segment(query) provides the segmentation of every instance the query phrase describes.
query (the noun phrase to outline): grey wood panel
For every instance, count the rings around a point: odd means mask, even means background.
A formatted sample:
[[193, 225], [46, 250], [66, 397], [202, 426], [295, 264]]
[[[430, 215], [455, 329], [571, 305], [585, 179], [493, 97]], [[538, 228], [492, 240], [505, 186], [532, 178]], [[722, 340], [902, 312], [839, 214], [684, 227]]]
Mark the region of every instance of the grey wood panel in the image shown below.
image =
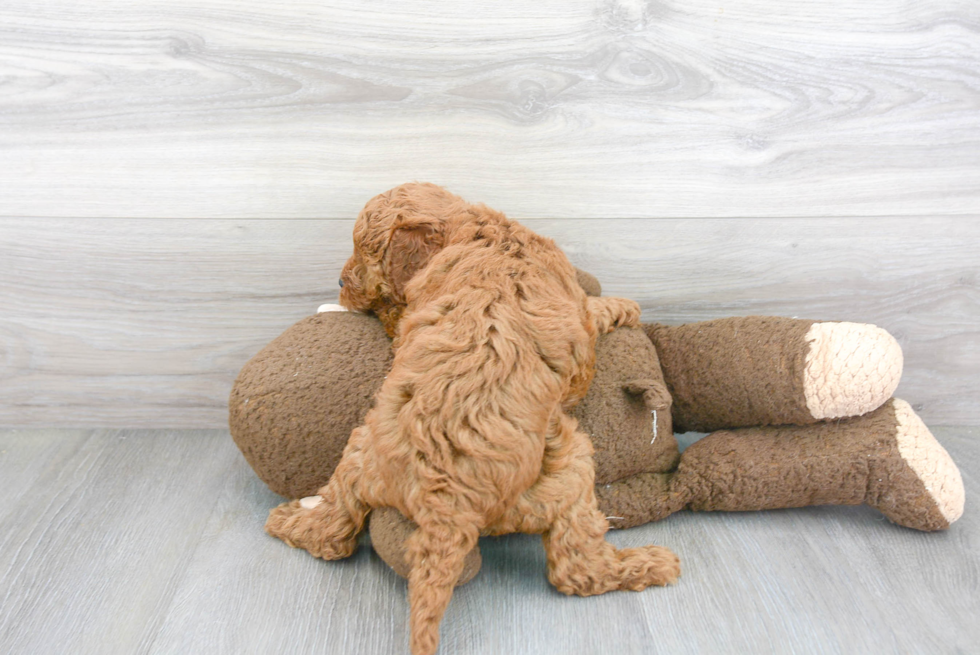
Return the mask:
[[0, 8], [0, 56], [4, 86], [0, 101], [0, 215], [123, 217], [350, 217], [370, 195], [408, 179], [430, 179], [521, 217], [639, 217], [927, 215], [980, 212], [980, 8], [973, 0], [925, 0], [915, 3], [788, 0], [777, 5], [756, 0], [725, 7], [707, 0], [553, 0], [531, 3], [502, 0], [466, 3], [203, 0], [100, 2], [6, 0]]
[[[224, 427], [229, 388], [240, 367], [271, 339], [324, 302], [336, 301], [338, 271], [350, 252], [350, 221], [118, 220], [3, 219], [0, 228], [0, 426]], [[681, 323], [734, 315], [766, 314], [876, 323], [894, 333], [906, 352], [906, 369], [898, 392], [931, 424], [977, 424], [980, 393], [980, 259], [980, 220], [969, 218], [792, 219], [530, 220], [528, 226], [557, 240], [577, 265], [599, 276], [606, 294], [634, 298], [642, 304], [645, 321]]]
[[74, 431], [5, 431], [0, 438], [0, 578], [0, 650], [6, 653], [143, 653], [156, 636], [163, 614], [182, 580], [190, 556], [198, 546], [218, 494], [226, 487], [230, 465], [240, 456], [224, 439], [197, 432]]
[[[0, 639], [5, 653], [206, 653], [222, 654], [311, 653], [383, 654], [408, 652], [406, 585], [377, 558], [366, 544], [349, 560], [324, 563], [263, 534], [266, 511], [279, 501], [250, 471], [225, 431], [45, 431], [0, 432], [0, 543]], [[925, 534], [894, 526], [866, 507], [820, 507], [769, 512], [678, 514], [660, 522], [608, 535], [619, 547], [658, 542], [679, 553], [685, 570], [677, 586], [635, 593], [617, 592], [587, 599], [564, 597], [548, 585], [540, 539], [522, 534], [480, 541], [485, 563], [479, 577], [456, 592], [442, 626], [442, 653], [478, 654], [507, 652], [562, 655], [594, 653], [895, 653], [975, 652], [980, 639], [980, 561], [976, 556], [980, 525], [974, 503], [980, 490], [980, 428], [937, 428], [935, 432], [962, 469], [967, 495], [966, 513], [948, 532]]]

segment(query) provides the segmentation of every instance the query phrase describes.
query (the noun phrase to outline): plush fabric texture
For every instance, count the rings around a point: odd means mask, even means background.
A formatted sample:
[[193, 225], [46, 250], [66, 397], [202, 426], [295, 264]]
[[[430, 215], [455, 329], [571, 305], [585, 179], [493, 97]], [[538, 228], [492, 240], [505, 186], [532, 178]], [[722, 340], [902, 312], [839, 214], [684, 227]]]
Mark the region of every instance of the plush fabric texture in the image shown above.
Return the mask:
[[673, 327], [659, 324], [645, 324], [643, 328], [653, 343], [662, 363], [665, 380], [673, 400], [673, 427], [677, 432], [693, 431], [704, 432], [739, 427], [791, 424], [803, 425], [816, 422], [806, 405], [804, 389], [804, 373], [807, 351], [805, 336], [814, 322], [787, 318], [750, 316], [722, 319]]
[[376, 318], [362, 314], [345, 312], [329, 312], [302, 319], [266, 346], [243, 367], [233, 386], [229, 403], [229, 424], [232, 437], [255, 472], [273, 491], [288, 498], [298, 498], [315, 494], [333, 473], [352, 430], [361, 424], [391, 365], [393, 357], [388, 337]]
[[674, 476], [672, 472], [664, 473], [647, 472], [637, 474], [595, 487], [600, 509], [606, 516], [612, 528], [624, 529], [663, 519], [672, 514], [685, 508], [686, 497], [674, 491], [671, 483]]

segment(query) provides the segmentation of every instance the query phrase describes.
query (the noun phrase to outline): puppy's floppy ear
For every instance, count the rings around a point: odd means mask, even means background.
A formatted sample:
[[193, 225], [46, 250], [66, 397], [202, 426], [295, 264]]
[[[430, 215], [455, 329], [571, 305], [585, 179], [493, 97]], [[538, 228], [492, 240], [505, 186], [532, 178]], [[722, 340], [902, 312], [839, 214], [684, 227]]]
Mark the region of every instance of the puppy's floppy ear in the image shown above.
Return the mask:
[[444, 247], [444, 234], [441, 226], [436, 222], [423, 222], [421, 223], [404, 223], [394, 228], [389, 242], [388, 255], [388, 279], [395, 297], [404, 298], [404, 290], [406, 285], [421, 269], [425, 267], [432, 256]]

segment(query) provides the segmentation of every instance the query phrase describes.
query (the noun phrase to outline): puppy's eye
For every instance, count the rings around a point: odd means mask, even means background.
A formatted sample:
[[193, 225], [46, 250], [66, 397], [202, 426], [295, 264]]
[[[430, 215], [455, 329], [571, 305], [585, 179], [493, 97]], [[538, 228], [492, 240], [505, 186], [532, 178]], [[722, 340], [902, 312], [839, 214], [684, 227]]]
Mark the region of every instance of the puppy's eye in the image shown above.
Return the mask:
[[344, 281], [341, 277], [338, 281], [339, 287], [343, 288], [344, 286]]

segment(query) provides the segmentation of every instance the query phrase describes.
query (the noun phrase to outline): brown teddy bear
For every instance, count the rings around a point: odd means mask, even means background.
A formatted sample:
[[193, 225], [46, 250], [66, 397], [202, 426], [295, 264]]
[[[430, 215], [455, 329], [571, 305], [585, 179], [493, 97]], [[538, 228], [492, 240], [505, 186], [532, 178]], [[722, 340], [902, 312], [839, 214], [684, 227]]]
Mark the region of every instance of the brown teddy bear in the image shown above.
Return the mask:
[[[906, 402], [891, 397], [901, 375], [902, 357], [898, 343], [885, 331], [871, 325], [746, 316], [673, 327], [655, 324], [619, 329], [598, 338], [596, 375], [586, 397], [573, 413], [595, 446], [596, 493], [612, 527], [624, 528], [660, 519], [680, 510], [758, 510], [830, 504], [873, 506], [898, 525], [921, 530], [944, 530], [962, 514], [965, 491], [954, 462]], [[325, 305], [320, 313], [298, 322], [251, 359], [240, 372], [230, 395], [230, 433], [255, 472], [274, 492], [293, 499], [311, 496], [329, 479], [352, 430], [360, 424], [392, 361], [390, 341], [377, 318]], [[369, 527], [373, 548], [401, 576], [409, 574], [403, 545], [414, 526], [394, 509], [375, 510]], [[711, 432], [679, 454], [673, 430]], [[469, 556], [460, 584], [474, 577], [480, 566], [478, 547]], [[598, 281], [580, 271], [579, 282], [591, 295], [600, 295]]]

